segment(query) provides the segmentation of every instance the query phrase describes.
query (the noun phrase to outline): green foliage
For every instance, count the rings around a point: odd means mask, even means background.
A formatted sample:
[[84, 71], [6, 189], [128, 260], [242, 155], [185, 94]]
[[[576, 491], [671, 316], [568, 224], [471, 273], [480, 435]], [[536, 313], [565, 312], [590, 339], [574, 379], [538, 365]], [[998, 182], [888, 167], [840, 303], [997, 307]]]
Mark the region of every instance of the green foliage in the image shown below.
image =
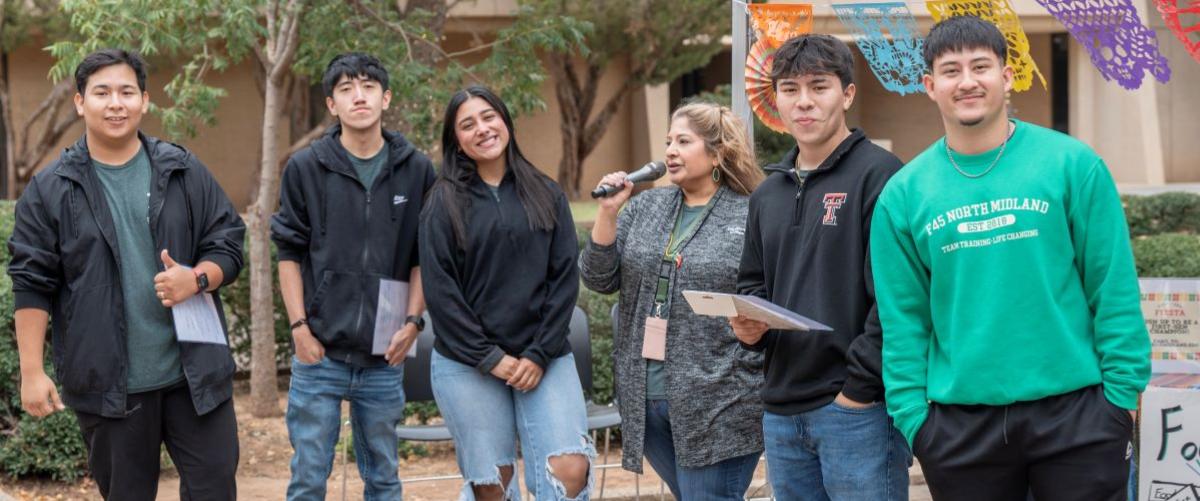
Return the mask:
[[160, 114], [167, 135], [172, 138], [191, 137], [197, 133], [197, 124], [215, 125], [215, 112], [219, 99], [226, 95], [226, 90], [203, 83], [209, 70], [220, 71], [252, 52], [257, 39], [264, 31], [258, 23], [258, 3], [253, 0], [62, 0], [62, 10], [69, 15], [70, 26], [79, 37], [55, 42], [45, 49], [57, 60], [50, 72], [51, 79], [57, 81], [72, 77], [74, 69], [87, 53], [106, 47], [128, 47], [165, 66], [181, 63], [164, 92], [172, 104], [165, 107], [152, 102], [151, 111]]
[[[25, 476], [29, 475], [48, 476], [56, 480], [74, 480], [86, 472], [86, 452], [74, 414], [70, 412], [59, 412], [40, 420], [25, 413], [20, 407], [19, 360], [15, 337], [5, 334], [0, 340], [0, 396], [0, 449], [0, 472], [13, 476]], [[12, 284], [6, 270], [9, 259], [7, 245], [0, 245], [0, 332], [14, 333]], [[0, 242], [7, 242], [12, 231], [14, 202], [4, 200], [0, 205]], [[44, 363], [47, 373], [52, 374], [50, 350], [47, 346]]]
[[540, 96], [540, 87], [545, 78], [537, 52], [538, 48], [580, 49], [587, 26], [569, 18], [538, 18], [528, 9], [522, 9], [508, 27], [499, 30], [487, 46], [449, 53], [440, 47], [440, 40], [445, 14], [386, 0], [362, 0], [353, 2], [321, 2], [307, 9], [303, 17], [302, 36], [293, 71], [315, 82], [320, 81], [328, 62], [337, 54], [350, 51], [366, 52], [379, 58], [389, 70], [392, 101], [385, 119], [388, 127], [404, 131], [407, 137], [423, 150], [432, 152], [437, 142], [444, 107], [453, 93], [471, 83], [486, 84], [505, 99], [512, 112], [517, 115], [545, 108]]
[[[764, 166], [780, 161], [786, 153], [796, 146], [795, 140], [788, 133], [779, 133], [772, 130], [764, 124], [756, 116], [752, 114], [754, 133], [755, 154], [759, 165]], [[689, 100], [709, 102], [731, 107], [732, 98], [731, 96], [732, 90], [729, 84], [719, 86], [712, 91], [699, 94]]]
[[[549, 19], [569, 17], [589, 23], [593, 29], [587, 34], [586, 44], [590, 51], [585, 55], [589, 63], [603, 69], [616, 58], [628, 58], [631, 79], [638, 84], [658, 84], [672, 81], [691, 70], [706, 65], [722, 48], [722, 38], [731, 32], [730, 10], [728, 2], [709, 0], [617, 0], [595, 1], [521, 0], [522, 7], [529, 9], [534, 18]], [[570, 53], [570, 47], [551, 48], [561, 53]]]
[[75, 416], [71, 411], [60, 411], [40, 420], [28, 416], [22, 419], [11, 437], [6, 437], [4, 443], [0, 445], [0, 467], [10, 476], [18, 477], [35, 475], [46, 476], [58, 481], [73, 481], [87, 472], [86, 451]]
[[35, 33], [52, 40], [67, 38], [70, 32], [67, 18], [58, 8], [59, 0], [0, 0], [0, 10], [2, 10], [3, 25], [0, 29], [0, 51], [9, 52], [27, 42]]
[[1139, 277], [1161, 277], [1200, 278], [1200, 236], [1193, 234], [1169, 233], [1133, 239], [1132, 245]]
[[1132, 236], [1136, 237], [1166, 233], [1179, 233], [1200, 234], [1200, 195], [1186, 192], [1170, 192], [1151, 196], [1123, 196], [1122, 199]]

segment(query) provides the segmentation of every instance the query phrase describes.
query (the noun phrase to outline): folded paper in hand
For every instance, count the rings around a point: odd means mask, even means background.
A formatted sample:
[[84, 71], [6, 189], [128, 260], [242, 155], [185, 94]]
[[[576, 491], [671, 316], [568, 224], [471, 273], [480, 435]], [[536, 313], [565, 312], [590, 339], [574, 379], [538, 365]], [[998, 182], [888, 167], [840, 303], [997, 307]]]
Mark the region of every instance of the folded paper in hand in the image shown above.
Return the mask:
[[[386, 279], [381, 279], [378, 294], [376, 318], [373, 335], [372, 355], [385, 355], [395, 333], [401, 329], [406, 323], [409, 289], [408, 282]], [[410, 358], [415, 357], [417, 345], [414, 341], [406, 357]]]
[[227, 345], [224, 331], [211, 294], [206, 292], [193, 296], [171, 308], [176, 333], [178, 341], [182, 342], [203, 343]]
[[707, 316], [733, 317], [740, 316], [765, 323], [772, 329], [807, 331], [813, 330], [830, 331], [830, 327], [755, 296], [688, 290], [681, 292], [696, 314]]

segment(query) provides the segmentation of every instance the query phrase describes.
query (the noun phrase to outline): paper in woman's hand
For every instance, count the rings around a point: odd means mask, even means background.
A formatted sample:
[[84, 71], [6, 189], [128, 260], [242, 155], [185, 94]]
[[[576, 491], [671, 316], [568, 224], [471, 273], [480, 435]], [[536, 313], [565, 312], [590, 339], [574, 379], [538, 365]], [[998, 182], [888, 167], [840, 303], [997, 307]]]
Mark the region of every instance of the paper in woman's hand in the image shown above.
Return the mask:
[[681, 292], [697, 315], [728, 317], [740, 316], [765, 323], [772, 329], [807, 331], [828, 331], [833, 329], [825, 325], [755, 296], [688, 290]]

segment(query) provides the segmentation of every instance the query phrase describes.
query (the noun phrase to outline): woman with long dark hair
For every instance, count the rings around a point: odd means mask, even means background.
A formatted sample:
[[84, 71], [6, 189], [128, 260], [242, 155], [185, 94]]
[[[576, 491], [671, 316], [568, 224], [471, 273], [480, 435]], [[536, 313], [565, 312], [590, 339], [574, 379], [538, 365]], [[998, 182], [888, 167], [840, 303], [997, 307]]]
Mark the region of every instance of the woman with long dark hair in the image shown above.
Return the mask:
[[577, 244], [570, 208], [561, 189], [523, 156], [515, 140], [511, 116], [505, 104], [488, 89], [476, 85], [454, 94], [446, 110], [442, 136], [443, 164], [423, 211], [419, 245], [423, 285], [436, 336], [430, 374], [435, 398], [456, 445], [457, 460], [465, 481], [461, 499], [520, 499], [514, 475], [518, 439], [524, 452], [526, 486], [538, 500], [588, 499], [594, 448], [588, 438], [583, 394], [568, 340], [568, 326], [578, 295]]

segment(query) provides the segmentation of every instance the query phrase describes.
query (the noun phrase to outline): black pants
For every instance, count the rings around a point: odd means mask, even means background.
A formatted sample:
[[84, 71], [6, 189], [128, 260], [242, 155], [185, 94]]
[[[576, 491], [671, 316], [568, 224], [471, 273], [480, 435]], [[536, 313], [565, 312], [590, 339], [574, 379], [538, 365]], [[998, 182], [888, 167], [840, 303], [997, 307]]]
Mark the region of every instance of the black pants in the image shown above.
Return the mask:
[[165, 389], [128, 395], [128, 405], [134, 411], [126, 418], [114, 419], [76, 411], [88, 452], [88, 466], [105, 500], [154, 500], [157, 492], [160, 467], [160, 444], [165, 442], [167, 450], [180, 475], [180, 499], [184, 501], [195, 500], [236, 500], [235, 477], [239, 454], [236, 421], [232, 398], [201, 417], [196, 414], [185, 382]]
[[1125, 501], [1127, 494], [1133, 421], [1128, 411], [1108, 402], [1100, 386], [1093, 386], [1065, 394], [1003, 406], [932, 404], [926, 421], [914, 438], [914, 452], [919, 460], [932, 496], [935, 500], [1004, 501], [1024, 501], [1031, 495], [1035, 500], [1072, 501]]

